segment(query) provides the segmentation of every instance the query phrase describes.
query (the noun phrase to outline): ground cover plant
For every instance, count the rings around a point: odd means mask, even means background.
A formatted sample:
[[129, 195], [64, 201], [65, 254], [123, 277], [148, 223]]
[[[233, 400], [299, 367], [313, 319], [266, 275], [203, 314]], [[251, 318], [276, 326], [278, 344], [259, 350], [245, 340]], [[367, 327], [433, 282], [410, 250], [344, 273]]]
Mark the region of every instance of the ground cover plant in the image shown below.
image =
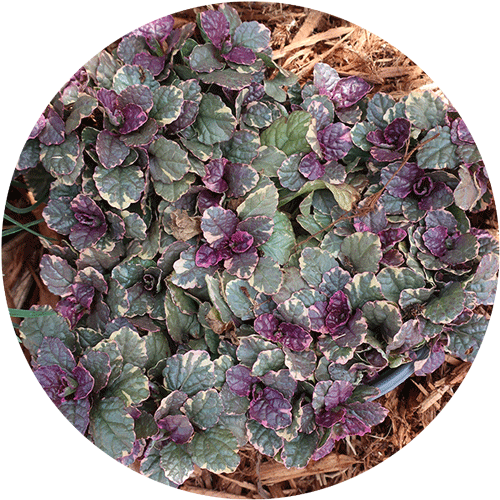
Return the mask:
[[469, 215], [485, 209], [492, 200], [486, 173], [473, 140], [456, 111], [432, 94], [416, 92], [397, 102], [385, 94], [371, 94], [371, 85], [357, 77], [341, 78], [330, 65], [316, 64], [313, 81], [299, 87], [294, 76], [274, 65], [269, 53], [270, 30], [257, 22], [241, 23], [232, 7], [223, 6], [199, 15], [198, 25], [174, 29], [170, 16], [139, 29], [90, 61], [58, 94], [34, 128], [22, 154], [16, 171], [41, 199], [48, 192], [44, 216], [49, 227], [64, 237], [59, 245], [48, 243], [40, 268], [41, 280], [60, 298], [55, 314], [37, 306], [21, 326], [22, 343], [30, 351], [36, 377], [65, 416], [96, 445], [125, 464], [139, 461], [142, 474], [172, 485], [182, 484], [197, 466], [216, 472], [231, 472], [239, 463], [238, 449], [247, 443], [291, 467], [301, 467], [330, 453], [336, 441], [352, 435], [363, 435], [385, 418], [387, 411], [374, 399], [378, 392], [370, 385], [382, 370], [409, 362], [424, 344], [429, 354], [417, 364], [417, 373], [430, 373], [444, 361], [445, 351], [472, 361], [488, 323], [476, 306], [493, 304], [498, 262], [496, 240], [488, 233], [470, 226]]

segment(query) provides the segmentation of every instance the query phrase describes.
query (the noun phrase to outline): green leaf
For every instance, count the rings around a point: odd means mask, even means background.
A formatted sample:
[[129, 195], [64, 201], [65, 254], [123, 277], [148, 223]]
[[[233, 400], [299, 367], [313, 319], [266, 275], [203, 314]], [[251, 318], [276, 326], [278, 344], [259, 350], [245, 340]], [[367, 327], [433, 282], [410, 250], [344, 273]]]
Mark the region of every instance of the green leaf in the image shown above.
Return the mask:
[[137, 405], [144, 401], [150, 396], [149, 387], [149, 380], [142, 372], [140, 368], [127, 362], [127, 364], [125, 364], [121, 373], [117, 379], [113, 383], [109, 384], [104, 393], [104, 396], [112, 398], [117, 397], [121, 399], [125, 403], [126, 407]]
[[338, 266], [338, 263], [330, 252], [317, 247], [306, 247], [301, 253], [299, 260], [299, 264], [302, 277], [313, 287], [319, 287], [324, 274], [330, 271], [334, 268]]
[[306, 351], [298, 352], [285, 349], [285, 364], [290, 371], [290, 375], [297, 381], [303, 381], [312, 376], [316, 367], [317, 359], [314, 351]]
[[151, 143], [148, 150], [150, 159], [150, 169], [151, 175], [155, 181], [159, 181], [165, 184], [169, 184], [173, 182], [182, 179], [188, 172], [190, 168], [190, 164], [187, 153], [175, 142], [164, 137], [160, 136]]
[[238, 448], [237, 440], [229, 430], [216, 426], [204, 432], [196, 433], [191, 442], [187, 445], [192, 457], [194, 463], [200, 467], [208, 470], [217, 474], [234, 472], [240, 462], [240, 458], [237, 452]]
[[349, 299], [352, 309], [356, 309], [362, 307], [367, 302], [371, 301], [384, 300], [384, 295], [383, 297], [381, 286], [374, 274], [370, 272], [364, 273], [357, 273], [352, 280], [352, 281], [345, 286], [345, 291]]
[[180, 445], [170, 441], [169, 441], [164, 444], [159, 453], [160, 455], [160, 465], [164, 472], [167, 479], [178, 485], [184, 483], [194, 471], [193, 462], [186, 448], [186, 445]]
[[70, 329], [68, 321], [63, 317], [58, 315], [48, 306], [32, 306], [29, 311], [23, 313], [31, 313], [22, 322], [19, 328], [23, 344], [34, 357], [37, 353], [45, 337], [59, 338], [70, 350], [74, 350], [76, 342], [75, 335]]
[[190, 335], [196, 337], [198, 337], [200, 330], [200, 325], [195, 314], [184, 314], [179, 308], [172, 298], [170, 291], [167, 291], [164, 302], [167, 328], [169, 334], [175, 342], [182, 343], [187, 341]]
[[173, 122], [180, 116], [184, 99], [182, 90], [174, 86], [161, 86], [153, 92], [153, 107], [149, 114], [150, 117], [155, 119], [160, 126], [164, 126]]
[[221, 98], [213, 94], [204, 94], [201, 101], [198, 116], [193, 126], [198, 133], [198, 140], [203, 143], [209, 145], [228, 140], [231, 138], [236, 127], [237, 123], [229, 107], [224, 104]]
[[221, 59], [217, 57], [217, 50], [210, 42], [203, 45], [198, 45], [193, 48], [189, 57], [189, 64], [191, 69], [197, 72], [204, 72], [209, 73], [215, 70], [219, 70], [224, 67], [224, 63]]
[[277, 309], [280, 314], [285, 322], [296, 324], [303, 327], [304, 329], [309, 330], [311, 325], [310, 322], [306, 307], [303, 302], [296, 297], [292, 296], [281, 304], [279, 304]]
[[381, 286], [382, 293], [386, 299], [397, 304], [402, 290], [407, 289], [413, 289], [422, 288], [426, 285], [426, 281], [422, 276], [407, 268], [386, 267], [379, 272], [377, 276], [377, 279]]
[[307, 153], [312, 150], [308, 138], [312, 124], [312, 117], [307, 111], [293, 111], [288, 117], [282, 117], [277, 120], [269, 127], [262, 132], [261, 137], [261, 144], [265, 146], [273, 146], [279, 149], [289, 156], [298, 153]]
[[160, 85], [154, 78], [149, 70], [141, 66], [124, 65], [116, 72], [113, 78], [113, 89], [118, 93], [120, 93], [128, 87], [134, 85], [144, 85], [148, 87], [154, 92]]
[[196, 178], [195, 174], [190, 172], [181, 179], [167, 184], [159, 181], [154, 181], [153, 184], [156, 193], [160, 196], [166, 201], [173, 203], [179, 200], [181, 196], [187, 193], [192, 184], [195, 182]]
[[125, 326], [113, 332], [109, 338], [110, 341], [115, 341], [119, 348], [124, 361], [124, 363], [129, 363], [143, 369], [148, 361], [148, 357], [145, 338], [140, 336], [136, 331], [126, 326]]
[[442, 290], [439, 295], [427, 303], [422, 313], [425, 318], [435, 323], [442, 324], [446, 324], [454, 320], [463, 311], [466, 297], [465, 293], [460, 282], [453, 282]]
[[246, 426], [249, 442], [253, 445], [256, 450], [265, 455], [272, 457], [274, 457], [279, 450], [283, 447], [283, 439], [277, 434], [275, 430], [265, 427], [255, 420], [249, 419], [246, 424]]
[[399, 307], [387, 301], [372, 301], [364, 304], [362, 308], [363, 315], [367, 321], [369, 329], [381, 333], [386, 337], [394, 337], [400, 329], [402, 325], [402, 320]]
[[219, 312], [221, 319], [225, 324], [232, 320], [232, 314], [230, 309], [222, 296], [222, 293], [220, 287], [220, 281], [218, 278], [210, 276], [206, 276], [207, 289], [211, 300], [213, 304]]
[[277, 371], [284, 368], [285, 355], [281, 349], [275, 348], [274, 349], [266, 350], [259, 352], [255, 361], [252, 367], [251, 375], [256, 377], [260, 377], [271, 371]]
[[252, 162], [252, 166], [256, 171], [260, 172], [269, 177], [278, 177], [278, 169], [287, 156], [279, 149], [273, 146], [261, 146], [258, 151], [258, 155]]
[[94, 405], [90, 413], [90, 421], [89, 432], [95, 445], [114, 459], [119, 459], [131, 453], [135, 439], [134, 426], [134, 419], [126, 412], [122, 399], [115, 397], [98, 400]]
[[232, 37], [232, 43], [236, 46], [242, 46], [256, 51], [260, 51], [267, 48], [270, 44], [271, 34], [270, 30], [262, 24], [255, 21], [251, 21], [249, 22], [244, 22], [236, 28]]
[[270, 239], [260, 247], [264, 254], [266, 256], [271, 258], [281, 265], [285, 265], [289, 260], [292, 251], [296, 243], [295, 236], [291, 222], [284, 213], [277, 211], [273, 217], [274, 227]]
[[257, 294], [257, 292], [247, 281], [238, 279], [227, 282], [225, 292], [227, 299], [228, 306], [234, 314], [234, 315], [244, 321], [255, 318], [255, 315], [253, 309], [253, 300]]
[[358, 191], [352, 186], [346, 183], [336, 184], [332, 184], [325, 182], [325, 187], [330, 190], [339, 206], [342, 210], [349, 211], [353, 209], [354, 205], [360, 198]]
[[488, 320], [485, 316], [474, 314], [469, 322], [465, 323], [465, 324], [453, 327], [453, 330], [447, 332], [449, 337], [449, 343], [446, 350], [459, 357], [464, 361], [469, 362], [473, 362], [485, 335], [488, 324]]
[[422, 129], [430, 129], [444, 124], [446, 112], [444, 103], [440, 98], [427, 91], [413, 91], [408, 96], [405, 102], [405, 112], [407, 117], [415, 127]]
[[312, 434], [299, 433], [298, 436], [290, 441], [285, 441], [281, 456], [284, 461], [285, 466], [288, 468], [303, 468], [307, 465], [316, 449], [319, 439], [317, 432], [310, 433]]
[[357, 232], [346, 237], [341, 244], [341, 259], [346, 264], [354, 269], [357, 273], [370, 272], [377, 272], [379, 268], [379, 263], [382, 258], [381, 244], [380, 239], [376, 234], [367, 232], [362, 233]]
[[140, 473], [145, 476], [153, 480], [160, 482], [169, 486], [175, 486], [175, 483], [171, 482], [166, 476], [165, 472], [161, 466], [161, 459], [160, 450], [153, 446], [151, 447], [147, 456], [141, 461], [140, 468]]
[[282, 274], [279, 265], [271, 257], [260, 257], [256, 268], [249, 280], [249, 284], [258, 291], [270, 295], [277, 293], [282, 283]]
[[108, 202], [112, 207], [123, 210], [139, 200], [145, 188], [145, 182], [144, 175], [140, 167], [135, 165], [125, 167], [121, 166], [110, 169], [96, 166], [93, 177], [96, 186], [102, 198]]
[[256, 186], [247, 194], [245, 199], [237, 208], [237, 212], [240, 219], [243, 220], [249, 217], [262, 216], [266, 216], [272, 218], [275, 216], [278, 203], [278, 192], [276, 187], [272, 181], [265, 176], [261, 176]]
[[181, 354], [177, 354], [167, 359], [166, 366], [163, 371], [163, 375], [165, 379], [165, 386], [169, 391], [180, 390], [191, 396], [200, 391], [212, 388], [215, 382], [215, 376], [214, 365], [206, 351], [194, 350]]
[[[200, 75], [201, 81], [206, 84], [215, 84], [231, 90], [240, 90], [245, 87], [249, 86], [252, 82], [252, 73], [244, 73], [231, 69], [225, 69], [218, 71], [214, 71], [210, 73]], [[208, 96], [213, 94], [204, 94]]]
[[185, 413], [192, 423], [201, 429], [205, 430], [214, 426], [218, 421], [223, 409], [222, 401], [218, 392], [214, 388], [206, 391], [200, 391], [191, 398], [187, 400], [184, 406]]
[[456, 153], [456, 145], [452, 143], [449, 127], [438, 127], [429, 131], [422, 141], [424, 141], [438, 134], [439, 136], [421, 147], [417, 152], [416, 156], [418, 167], [425, 169], [445, 169], [443, 168], [454, 169], [457, 165], [458, 159]]
[[46, 170], [55, 177], [72, 173], [76, 166], [78, 157], [80, 153], [80, 145], [78, 137], [76, 134], [67, 135], [63, 143], [47, 146], [41, 143], [40, 159]]
[[76, 275], [76, 270], [64, 259], [55, 255], [46, 254], [42, 258], [40, 265], [40, 277], [50, 291], [54, 294], [60, 296], [66, 296], [72, 293], [71, 287]]
[[91, 96], [86, 94], [81, 94], [78, 98], [74, 104], [71, 112], [69, 116], [67, 117], [65, 125], [65, 130], [66, 134], [70, 133], [77, 128], [80, 124], [82, 119], [90, 116], [97, 107], [98, 103], [97, 99]]

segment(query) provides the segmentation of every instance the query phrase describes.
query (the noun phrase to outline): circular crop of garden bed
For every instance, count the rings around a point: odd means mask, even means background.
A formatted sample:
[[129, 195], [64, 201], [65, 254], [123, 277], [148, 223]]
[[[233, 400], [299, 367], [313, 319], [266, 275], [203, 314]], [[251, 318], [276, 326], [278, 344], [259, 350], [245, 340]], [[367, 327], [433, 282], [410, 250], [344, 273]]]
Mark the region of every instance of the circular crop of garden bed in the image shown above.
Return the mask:
[[463, 380], [482, 343], [492, 311], [498, 276], [498, 226], [490, 178], [475, 141], [458, 110], [420, 68], [388, 43], [360, 27], [326, 13], [284, 4], [242, 2], [207, 6], [167, 15], [129, 32], [92, 57], [60, 88], [34, 125], [17, 161], [5, 208], [2, 253], [6, 298], [19, 342], [34, 375], [54, 405], [84, 437], [116, 461], [157, 482], [185, 491], [227, 498], [275, 498], [315, 491], [350, 479], [380, 463], [411, 441], [443, 408]]

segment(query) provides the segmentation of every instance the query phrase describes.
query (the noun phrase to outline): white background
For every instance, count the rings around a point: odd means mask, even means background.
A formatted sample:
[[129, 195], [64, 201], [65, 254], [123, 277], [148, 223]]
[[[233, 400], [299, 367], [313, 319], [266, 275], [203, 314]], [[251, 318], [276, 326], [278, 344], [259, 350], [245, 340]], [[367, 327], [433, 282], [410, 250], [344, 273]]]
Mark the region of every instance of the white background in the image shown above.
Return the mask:
[[[4, 7], [1, 37], [0, 141], [2, 162], [0, 204], [3, 210], [8, 184], [21, 149], [35, 122], [52, 97], [80, 66], [101, 49], [130, 30], [164, 15], [200, 5], [196, 2], [106, 0], [96, 1], [47, 0], [9, 3], [8, 12]], [[431, 2], [358, 0], [321, 2], [310, 0], [295, 3], [327, 12], [351, 21], [379, 35], [414, 60], [438, 84], [462, 115], [478, 144], [498, 197], [500, 182], [498, 160], [500, 110], [496, 3], [488, 1], [466, 2], [443, 0]], [[168, 495], [176, 498], [189, 498], [189, 494], [164, 487], [127, 469], [108, 457], [80, 435], [62, 416], [45, 395], [26, 363], [11, 328], [4, 298], [1, 292], [1, 320], [4, 327], [0, 342], [0, 413], [2, 490], [20, 499], [49, 496], [53, 500], [64, 499], [143, 498]], [[460, 389], [436, 420], [408, 446], [379, 466], [343, 484], [312, 494], [317, 498], [339, 497], [352, 499], [371, 498], [434, 499], [444, 496], [458, 500], [474, 497], [493, 498], [497, 489], [499, 437], [498, 430], [498, 376], [495, 372], [499, 364], [500, 345], [496, 310], [477, 359]]]

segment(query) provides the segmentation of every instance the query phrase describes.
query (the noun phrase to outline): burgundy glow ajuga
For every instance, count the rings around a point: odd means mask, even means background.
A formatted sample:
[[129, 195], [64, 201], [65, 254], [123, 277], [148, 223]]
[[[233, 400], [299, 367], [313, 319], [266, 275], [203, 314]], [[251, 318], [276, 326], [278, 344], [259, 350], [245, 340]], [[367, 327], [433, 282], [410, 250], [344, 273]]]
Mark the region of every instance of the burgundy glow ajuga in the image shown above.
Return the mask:
[[[497, 283], [498, 245], [494, 234], [471, 225], [493, 200], [484, 165], [467, 127], [452, 106], [429, 92], [414, 91], [398, 102], [355, 75], [343, 79], [327, 63], [316, 64], [312, 80], [301, 86], [295, 76], [273, 63], [270, 30], [256, 21], [242, 22], [233, 6], [225, 5], [199, 13], [197, 23], [176, 28], [170, 15], [135, 30], [91, 59], [60, 91], [37, 122], [21, 154], [16, 172], [39, 197], [49, 197], [42, 214], [48, 226], [62, 236], [60, 244], [46, 244], [40, 268], [41, 279], [60, 300], [52, 315], [26, 318], [20, 327], [23, 344], [31, 354], [34, 373], [53, 402], [80, 431], [106, 453], [125, 464], [139, 463], [141, 473], [165, 484], [180, 485], [193, 473], [195, 465], [216, 473], [233, 472], [240, 462], [238, 450], [247, 444], [291, 467], [303, 467], [331, 452], [336, 442], [348, 436], [363, 435], [385, 419], [388, 411], [374, 400], [378, 391], [372, 384], [383, 371], [416, 360], [416, 352], [427, 345], [429, 354], [415, 363], [417, 374], [429, 374], [442, 363], [446, 352], [472, 362], [488, 325], [478, 306], [492, 305]], [[33, 310], [48, 314], [51, 308], [34, 306]]]

